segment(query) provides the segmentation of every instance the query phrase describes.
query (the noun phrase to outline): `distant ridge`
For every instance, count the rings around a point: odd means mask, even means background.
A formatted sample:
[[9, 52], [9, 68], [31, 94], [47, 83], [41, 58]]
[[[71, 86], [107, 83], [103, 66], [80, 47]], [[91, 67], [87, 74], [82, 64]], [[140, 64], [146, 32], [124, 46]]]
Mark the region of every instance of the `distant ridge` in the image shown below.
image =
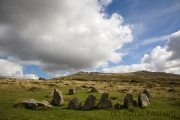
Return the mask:
[[180, 80], [180, 75], [176, 74], [161, 72], [152, 72], [143, 70], [143, 71], [132, 72], [126, 73], [108, 73], [92, 72], [86, 72], [80, 71], [74, 74], [66, 76], [58, 77], [59, 78], [54, 78], [51, 80], [76, 80], [89, 81], [87, 80], [96, 81], [106, 81], [113, 80], [111, 81], [122, 80]]

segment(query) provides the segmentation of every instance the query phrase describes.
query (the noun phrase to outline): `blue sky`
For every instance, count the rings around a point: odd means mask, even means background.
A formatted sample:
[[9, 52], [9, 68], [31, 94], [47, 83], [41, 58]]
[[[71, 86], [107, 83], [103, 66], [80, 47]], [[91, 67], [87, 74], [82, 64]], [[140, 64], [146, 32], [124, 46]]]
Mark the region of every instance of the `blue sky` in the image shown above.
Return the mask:
[[0, 1], [0, 15], [2, 18], [0, 21], [0, 76], [5, 77], [14, 77], [36, 79], [40, 77], [48, 79], [59, 76], [71, 74], [80, 71], [84, 71], [113, 72], [117, 73], [124, 72], [130, 72], [142, 70], [166, 72], [180, 74], [180, 65], [179, 61], [180, 57], [180, 50], [178, 46], [180, 43], [180, 15], [180, 0], [86, 0], [82, 2], [77, 0], [73, 1], [69, 0], [56, 0], [52, 2], [45, 0], [27, 1], [15, 0], [13, 1]]

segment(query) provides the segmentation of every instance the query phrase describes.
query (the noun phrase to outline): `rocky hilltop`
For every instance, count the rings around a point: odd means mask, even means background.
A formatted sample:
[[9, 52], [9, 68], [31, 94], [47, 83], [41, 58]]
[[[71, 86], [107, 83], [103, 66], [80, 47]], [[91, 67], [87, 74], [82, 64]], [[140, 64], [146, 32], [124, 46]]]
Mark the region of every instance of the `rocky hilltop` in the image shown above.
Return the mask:
[[154, 72], [144, 71], [144, 70], [142, 71], [126, 73], [107, 73], [91, 72], [85, 72], [81, 71], [77, 73], [71, 75], [55, 78], [51, 79], [54, 80], [71, 80], [88, 81], [129, 81], [133, 80], [137, 81], [146, 80], [168, 80], [173, 81], [175, 80], [180, 81], [180, 75], [170, 73], [160, 72]]

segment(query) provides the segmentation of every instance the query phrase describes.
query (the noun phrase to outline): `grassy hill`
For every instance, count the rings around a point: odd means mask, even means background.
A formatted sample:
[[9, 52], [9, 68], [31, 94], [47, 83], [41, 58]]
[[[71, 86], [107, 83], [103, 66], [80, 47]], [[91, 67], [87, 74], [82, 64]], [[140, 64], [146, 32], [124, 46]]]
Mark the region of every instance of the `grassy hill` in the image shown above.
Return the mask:
[[56, 78], [51, 79], [54, 80], [71, 80], [88, 81], [118, 81], [116, 82], [125, 81], [135, 80], [137, 81], [152, 80], [150, 81], [154, 80], [158, 81], [160, 80], [167, 81], [174, 81], [179, 82], [180, 80], [180, 75], [170, 73], [160, 72], [156, 72], [142, 71], [127, 73], [105, 73], [93, 72], [87, 73], [89, 72], [84, 72], [80, 71], [80, 72], [70, 75]]

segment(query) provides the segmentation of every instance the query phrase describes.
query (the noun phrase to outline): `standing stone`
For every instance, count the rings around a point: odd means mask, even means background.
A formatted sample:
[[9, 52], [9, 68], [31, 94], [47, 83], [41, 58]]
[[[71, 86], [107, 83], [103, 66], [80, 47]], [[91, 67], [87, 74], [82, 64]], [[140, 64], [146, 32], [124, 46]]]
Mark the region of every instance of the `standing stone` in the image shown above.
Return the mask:
[[84, 110], [88, 110], [92, 109], [95, 104], [96, 100], [96, 97], [93, 95], [89, 95], [89, 96], [86, 100], [82, 109]]
[[82, 108], [82, 103], [80, 99], [81, 98], [76, 97], [70, 101], [68, 105], [68, 108], [71, 109], [77, 110]]
[[72, 95], [70, 94], [75, 94], [75, 89], [73, 88], [71, 89], [69, 89], [69, 94]]
[[127, 94], [124, 99], [124, 105], [126, 108], [130, 108], [134, 107], [133, 98], [132, 94]]
[[146, 95], [147, 94], [140, 94], [138, 97], [138, 106], [140, 107], [144, 107], [150, 105], [150, 103]]
[[112, 108], [112, 102], [111, 101], [108, 93], [104, 92], [102, 95], [100, 100], [97, 105], [98, 108]]
[[152, 97], [148, 90], [146, 89], [143, 91], [144, 95], [145, 93], [147, 97], [150, 98]]
[[120, 109], [121, 108], [121, 104], [119, 102], [114, 105], [114, 109]]
[[63, 97], [62, 92], [57, 89], [54, 89], [54, 94], [51, 104], [59, 106], [64, 104], [64, 100]]
[[98, 92], [98, 90], [94, 87], [92, 87], [90, 92]]
[[126, 93], [131, 94], [132, 94], [133, 90], [130, 90]]
[[46, 96], [46, 97], [50, 97], [54, 95], [54, 90], [53, 90], [47, 95]]

